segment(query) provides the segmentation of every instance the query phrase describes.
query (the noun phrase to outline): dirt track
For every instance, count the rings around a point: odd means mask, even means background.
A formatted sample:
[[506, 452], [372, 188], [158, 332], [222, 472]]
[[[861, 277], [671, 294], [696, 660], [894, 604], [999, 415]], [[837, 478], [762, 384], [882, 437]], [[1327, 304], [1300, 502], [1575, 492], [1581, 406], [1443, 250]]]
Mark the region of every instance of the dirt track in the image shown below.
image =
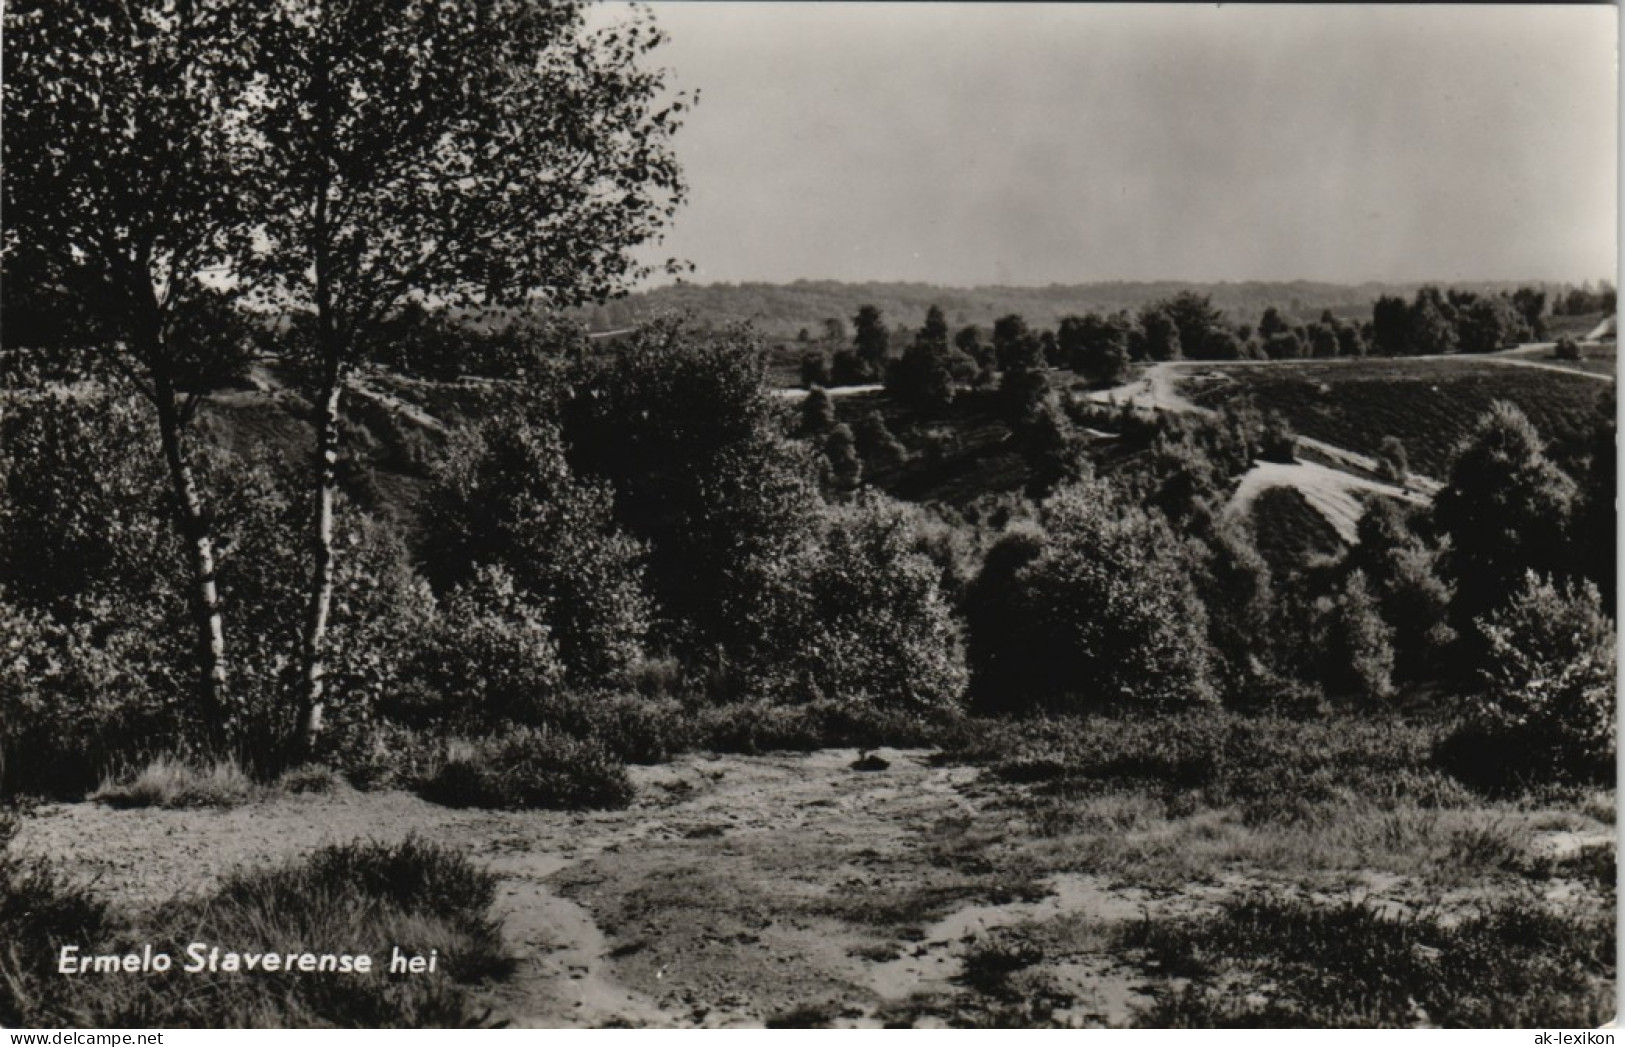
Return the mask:
[[[1090, 872], [1088, 836], [1047, 837], [1022, 813], [1022, 786], [991, 782], [973, 768], [937, 764], [925, 753], [885, 751], [885, 769], [857, 771], [853, 749], [805, 754], [682, 758], [664, 766], [634, 769], [639, 799], [629, 810], [591, 814], [456, 811], [400, 793], [284, 796], [232, 810], [117, 810], [90, 803], [46, 806], [25, 823], [16, 848], [43, 857], [121, 907], [136, 908], [208, 889], [229, 870], [295, 858], [327, 842], [423, 838], [458, 848], [500, 875], [497, 914], [520, 969], [486, 1000], [497, 1020], [525, 1027], [913, 1026], [998, 1025], [1120, 1026], [1133, 1024], [1153, 995], [1147, 973], [1113, 943], [1128, 921], [1211, 912], [1228, 897], [1303, 889], [1278, 873], [1190, 856], [1198, 871], [1148, 878]], [[1333, 900], [1351, 889], [1385, 907], [1448, 903], [1452, 894], [1422, 893], [1408, 877], [1353, 867], [1312, 892]], [[1139, 830], [1148, 856], [1171, 831], [1198, 848], [1225, 829], [1222, 811]], [[986, 975], [1012, 940], [1042, 943], [1042, 960], [989, 987]], [[1611, 831], [1570, 841], [1548, 831], [1535, 837], [1540, 846], [1584, 846], [1612, 840]], [[1481, 884], [1456, 888], [1461, 904], [1481, 897]], [[1542, 889], [1563, 893], [1573, 886], [1556, 880]]]
[[[449, 811], [400, 793], [285, 797], [232, 810], [116, 810], [90, 803], [46, 806], [24, 826], [17, 849], [50, 858], [64, 871], [120, 905], [139, 906], [206, 889], [232, 868], [283, 860], [330, 842], [356, 839], [398, 840], [412, 834], [463, 848], [502, 877], [498, 905], [506, 936], [521, 961], [520, 975], [493, 995], [495, 1013], [520, 1026], [758, 1026], [776, 1018], [864, 1027], [899, 1020], [926, 1025], [942, 1022], [967, 992], [957, 981], [962, 951], [1000, 925], [1062, 917], [1109, 921], [1136, 917], [1149, 899], [1079, 875], [1031, 880], [981, 868], [1010, 850], [999, 827], [1010, 823], [971, 768], [934, 766], [922, 753], [886, 752], [890, 767], [876, 773], [854, 770], [852, 749], [811, 754], [683, 759], [667, 766], [636, 769], [640, 801], [626, 812], [590, 814]], [[1059, 975], [1072, 986], [1078, 1024], [1127, 1024], [1142, 997], [1125, 971], [1106, 955], [1079, 955]]]

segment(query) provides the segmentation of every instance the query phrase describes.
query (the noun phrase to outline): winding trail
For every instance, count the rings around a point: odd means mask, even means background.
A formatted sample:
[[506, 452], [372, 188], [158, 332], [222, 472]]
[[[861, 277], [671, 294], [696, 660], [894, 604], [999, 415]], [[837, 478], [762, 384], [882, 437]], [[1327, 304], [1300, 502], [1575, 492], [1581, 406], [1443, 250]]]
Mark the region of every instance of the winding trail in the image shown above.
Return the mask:
[[[1375, 458], [1310, 437], [1299, 435], [1298, 448], [1323, 461], [1304, 460], [1288, 464], [1258, 461], [1243, 475], [1226, 506], [1226, 515], [1245, 515], [1262, 492], [1280, 486], [1296, 488], [1347, 544], [1357, 541], [1357, 524], [1364, 510], [1361, 497], [1382, 496], [1425, 507], [1442, 488], [1440, 481], [1413, 472], [1403, 486], [1378, 480], [1379, 464]], [[1177, 381], [1191, 371], [1221, 372], [1227, 367], [1291, 366], [1298, 363], [1335, 364], [1341, 360], [1281, 361], [1171, 361], [1154, 364], [1130, 385], [1086, 393], [1085, 398], [1094, 403], [1124, 405], [1145, 413], [1168, 412], [1213, 416], [1217, 412], [1190, 401], [1178, 391]], [[1493, 353], [1471, 359], [1564, 372], [1612, 383], [1613, 377]], [[1420, 360], [1462, 360], [1461, 356], [1430, 356], [1413, 358]]]

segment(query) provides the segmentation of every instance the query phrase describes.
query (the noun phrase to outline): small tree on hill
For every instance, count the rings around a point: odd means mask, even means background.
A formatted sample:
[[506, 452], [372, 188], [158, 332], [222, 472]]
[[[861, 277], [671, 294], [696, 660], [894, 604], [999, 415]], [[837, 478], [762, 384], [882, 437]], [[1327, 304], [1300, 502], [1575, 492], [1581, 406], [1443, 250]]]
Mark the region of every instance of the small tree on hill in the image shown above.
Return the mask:
[[1402, 297], [1383, 295], [1374, 303], [1372, 321], [1372, 336], [1376, 351], [1381, 355], [1390, 356], [1409, 355], [1412, 351], [1409, 338], [1411, 308]]
[[951, 406], [955, 393], [955, 382], [953, 352], [948, 345], [946, 323], [939, 308], [933, 306], [928, 313], [925, 325], [918, 333], [914, 341], [898, 360], [892, 363], [886, 373], [886, 386], [889, 393], [924, 416], [929, 417], [940, 415]]
[[882, 468], [894, 468], [904, 462], [908, 456], [907, 449], [888, 427], [883, 416], [877, 411], [871, 410], [859, 418], [854, 428], [856, 446], [864, 459]]
[[1348, 575], [1332, 613], [1329, 631], [1330, 648], [1327, 654], [1327, 674], [1333, 689], [1354, 693], [1370, 703], [1385, 700], [1393, 695], [1392, 675], [1394, 667], [1394, 631], [1381, 617], [1379, 606], [1362, 571], [1357, 570]]
[[862, 461], [856, 450], [856, 441], [851, 427], [841, 423], [830, 430], [824, 442], [824, 452], [829, 464], [835, 487], [839, 490], [851, 490], [858, 486], [862, 476]]
[[804, 388], [810, 389], [831, 385], [829, 362], [824, 353], [814, 351], [803, 354], [800, 364], [800, 381]]
[[826, 390], [820, 387], [814, 387], [803, 400], [801, 406], [801, 427], [804, 434], [815, 435], [827, 433], [836, 423], [836, 415], [832, 398]]
[[1218, 332], [1227, 330], [1227, 323], [1223, 312], [1212, 305], [1211, 297], [1191, 291], [1182, 291], [1170, 298], [1155, 303], [1155, 308], [1170, 320], [1177, 327], [1179, 344], [1184, 356], [1191, 359], [1218, 359], [1211, 341]]
[[998, 319], [995, 323], [992, 336], [994, 357], [1000, 371], [1018, 369], [1040, 370], [1045, 366], [1041, 344], [1038, 338], [1029, 328], [1024, 318], [1016, 314], [1010, 314]]
[[1067, 316], [1061, 320], [1057, 335], [1064, 364], [1085, 378], [1090, 384], [1105, 385], [1118, 383], [1126, 374], [1129, 364], [1132, 324], [1123, 316], [1104, 318], [1093, 312], [1080, 317]]
[[1408, 456], [1404, 443], [1397, 437], [1390, 435], [1383, 437], [1377, 454], [1378, 472], [1388, 481], [1401, 486], [1408, 484], [1410, 475]]
[[1141, 311], [1137, 330], [1131, 333], [1131, 355], [1135, 360], [1168, 361], [1181, 359], [1183, 355], [1179, 329], [1172, 319], [1160, 310], [1149, 308]]
[[853, 350], [872, 380], [884, 376], [890, 355], [890, 334], [886, 327], [881, 309], [872, 305], [863, 305], [854, 318]]

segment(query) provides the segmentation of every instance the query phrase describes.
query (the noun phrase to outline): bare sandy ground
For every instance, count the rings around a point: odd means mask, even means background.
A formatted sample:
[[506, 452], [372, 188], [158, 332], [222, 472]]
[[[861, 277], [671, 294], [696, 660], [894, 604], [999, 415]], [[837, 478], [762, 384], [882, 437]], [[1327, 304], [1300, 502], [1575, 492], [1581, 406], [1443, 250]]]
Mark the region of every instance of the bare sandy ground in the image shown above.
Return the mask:
[[[520, 968], [514, 979], [489, 992], [498, 1019], [527, 1027], [704, 1027], [825, 1024], [852, 1027], [949, 1025], [986, 1020], [989, 997], [968, 975], [968, 958], [997, 945], [1001, 929], [1017, 929], [1047, 941], [1036, 995], [1017, 1004], [1016, 1021], [1099, 1027], [1131, 1024], [1151, 996], [1145, 973], [1114, 952], [1109, 934], [1125, 921], [1202, 912], [1266, 882], [1234, 871], [1194, 877], [1169, 890], [1069, 870], [1022, 826], [1011, 805], [1020, 787], [985, 781], [974, 768], [938, 765], [926, 753], [886, 751], [883, 771], [857, 771], [853, 749], [756, 757], [687, 756], [664, 766], [634, 769], [640, 799], [626, 811], [584, 814], [457, 811], [399, 793], [282, 796], [231, 810], [117, 810], [90, 803], [45, 806], [26, 823], [15, 845], [23, 854], [43, 856], [111, 901], [135, 908], [206, 890], [228, 871], [294, 858], [328, 842], [422, 838], [459, 848], [500, 875], [498, 914]], [[1401, 878], [1373, 876], [1360, 889], [1402, 905], [1406, 886]]]
[[[231, 870], [287, 860], [334, 841], [420, 837], [462, 848], [501, 876], [498, 906], [506, 937], [521, 962], [519, 976], [493, 993], [495, 1013], [518, 1026], [758, 1027], [771, 1020], [856, 1026], [944, 1024], [967, 989], [959, 985], [962, 952], [998, 927], [1065, 918], [1103, 923], [1139, 917], [1158, 903], [1140, 891], [1115, 891], [1094, 877], [1070, 875], [1022, 885], [1017, 896], [1004, 896], [997, 876], [968, 874], [954, 855], [1001, 847], [982, 836], [986, 820], [1007, 820], [972, 768], [934, 766], [924, 753], [887, 751], [884, 772], [854, 771], [852, 749], [748, 758], [691, 756], [661, 767], [634, 769], [641, 800], [627, 811], [589, 814], [457, 811], [400, 793], [285, 796], [231, 810], [118, 810], [91, 803], [48, 805], [27, 821], [15, 845], [21, 854], [42, 856], [110, 901], [137, 908], [206, 890]], [[1125, 1024], [1146, 1000], [1130, 970], [1108, 955], [1084, 953], [1057, 966], [1056, 977], [1072, 988], [1072, 1011], [1056, 1019], [1093, 1025]]]
[[[1284, 486], [1298, 490], [1348, 544], [1355, 544], [1357, 524], [1364, 510], [1361, 497], [1387, 497], [1426, 506], [1443, 485], [1431, 478], [1414, 473], [1404, 488], [1372, 479], [1380, 467], [1374, 458], [1302, 435], [1298, 436], [1299, 447], [1331, 464], [1303, 461], [1287, 464], [1258, 461], [1241, 479], [1225, 510], [1227, 514], [1247, 514], [1258, 495], [1269, 489]], [[1180, 361], [1155, 364], [1146, 369], [1138, 380], [1125, 386], [1088, 393], [1086, 398], [1097, 403], [1128, 404], [1140, 411], [1211, 415], [1216, 412], [1192, 402], [1178, 392], [1176, 380], [1204, 373], [1221, 374], [1226, 362]], [[1528, 361], [1494, 357], [1481, 357], [1511, 364], [1524, 364]], [[1244, 366], [1257, 366], [1273, 362], [1246, 361]], [[1288, 366], [1294, 361], [1274, 361]]]

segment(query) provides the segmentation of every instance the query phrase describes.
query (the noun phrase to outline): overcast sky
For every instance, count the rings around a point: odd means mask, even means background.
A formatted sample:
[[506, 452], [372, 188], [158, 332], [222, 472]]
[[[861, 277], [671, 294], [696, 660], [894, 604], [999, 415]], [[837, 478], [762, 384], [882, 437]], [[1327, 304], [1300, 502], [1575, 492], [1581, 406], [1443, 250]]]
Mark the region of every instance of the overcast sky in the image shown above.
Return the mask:
[[701, 91], [701, 102], [675, 140], [692, 192], [662, 249], [696, 263], [698, 282], [815, 279], [1035, 284], [1122, 279], [1246, 280], [1574, 279], [1612, 277], [1616, 263], [1617, 14], [1613, 7], [1232, 6], [948, 3], [663, 2], [651, 5], [671, 41], [657, 53], [679, 87]]

